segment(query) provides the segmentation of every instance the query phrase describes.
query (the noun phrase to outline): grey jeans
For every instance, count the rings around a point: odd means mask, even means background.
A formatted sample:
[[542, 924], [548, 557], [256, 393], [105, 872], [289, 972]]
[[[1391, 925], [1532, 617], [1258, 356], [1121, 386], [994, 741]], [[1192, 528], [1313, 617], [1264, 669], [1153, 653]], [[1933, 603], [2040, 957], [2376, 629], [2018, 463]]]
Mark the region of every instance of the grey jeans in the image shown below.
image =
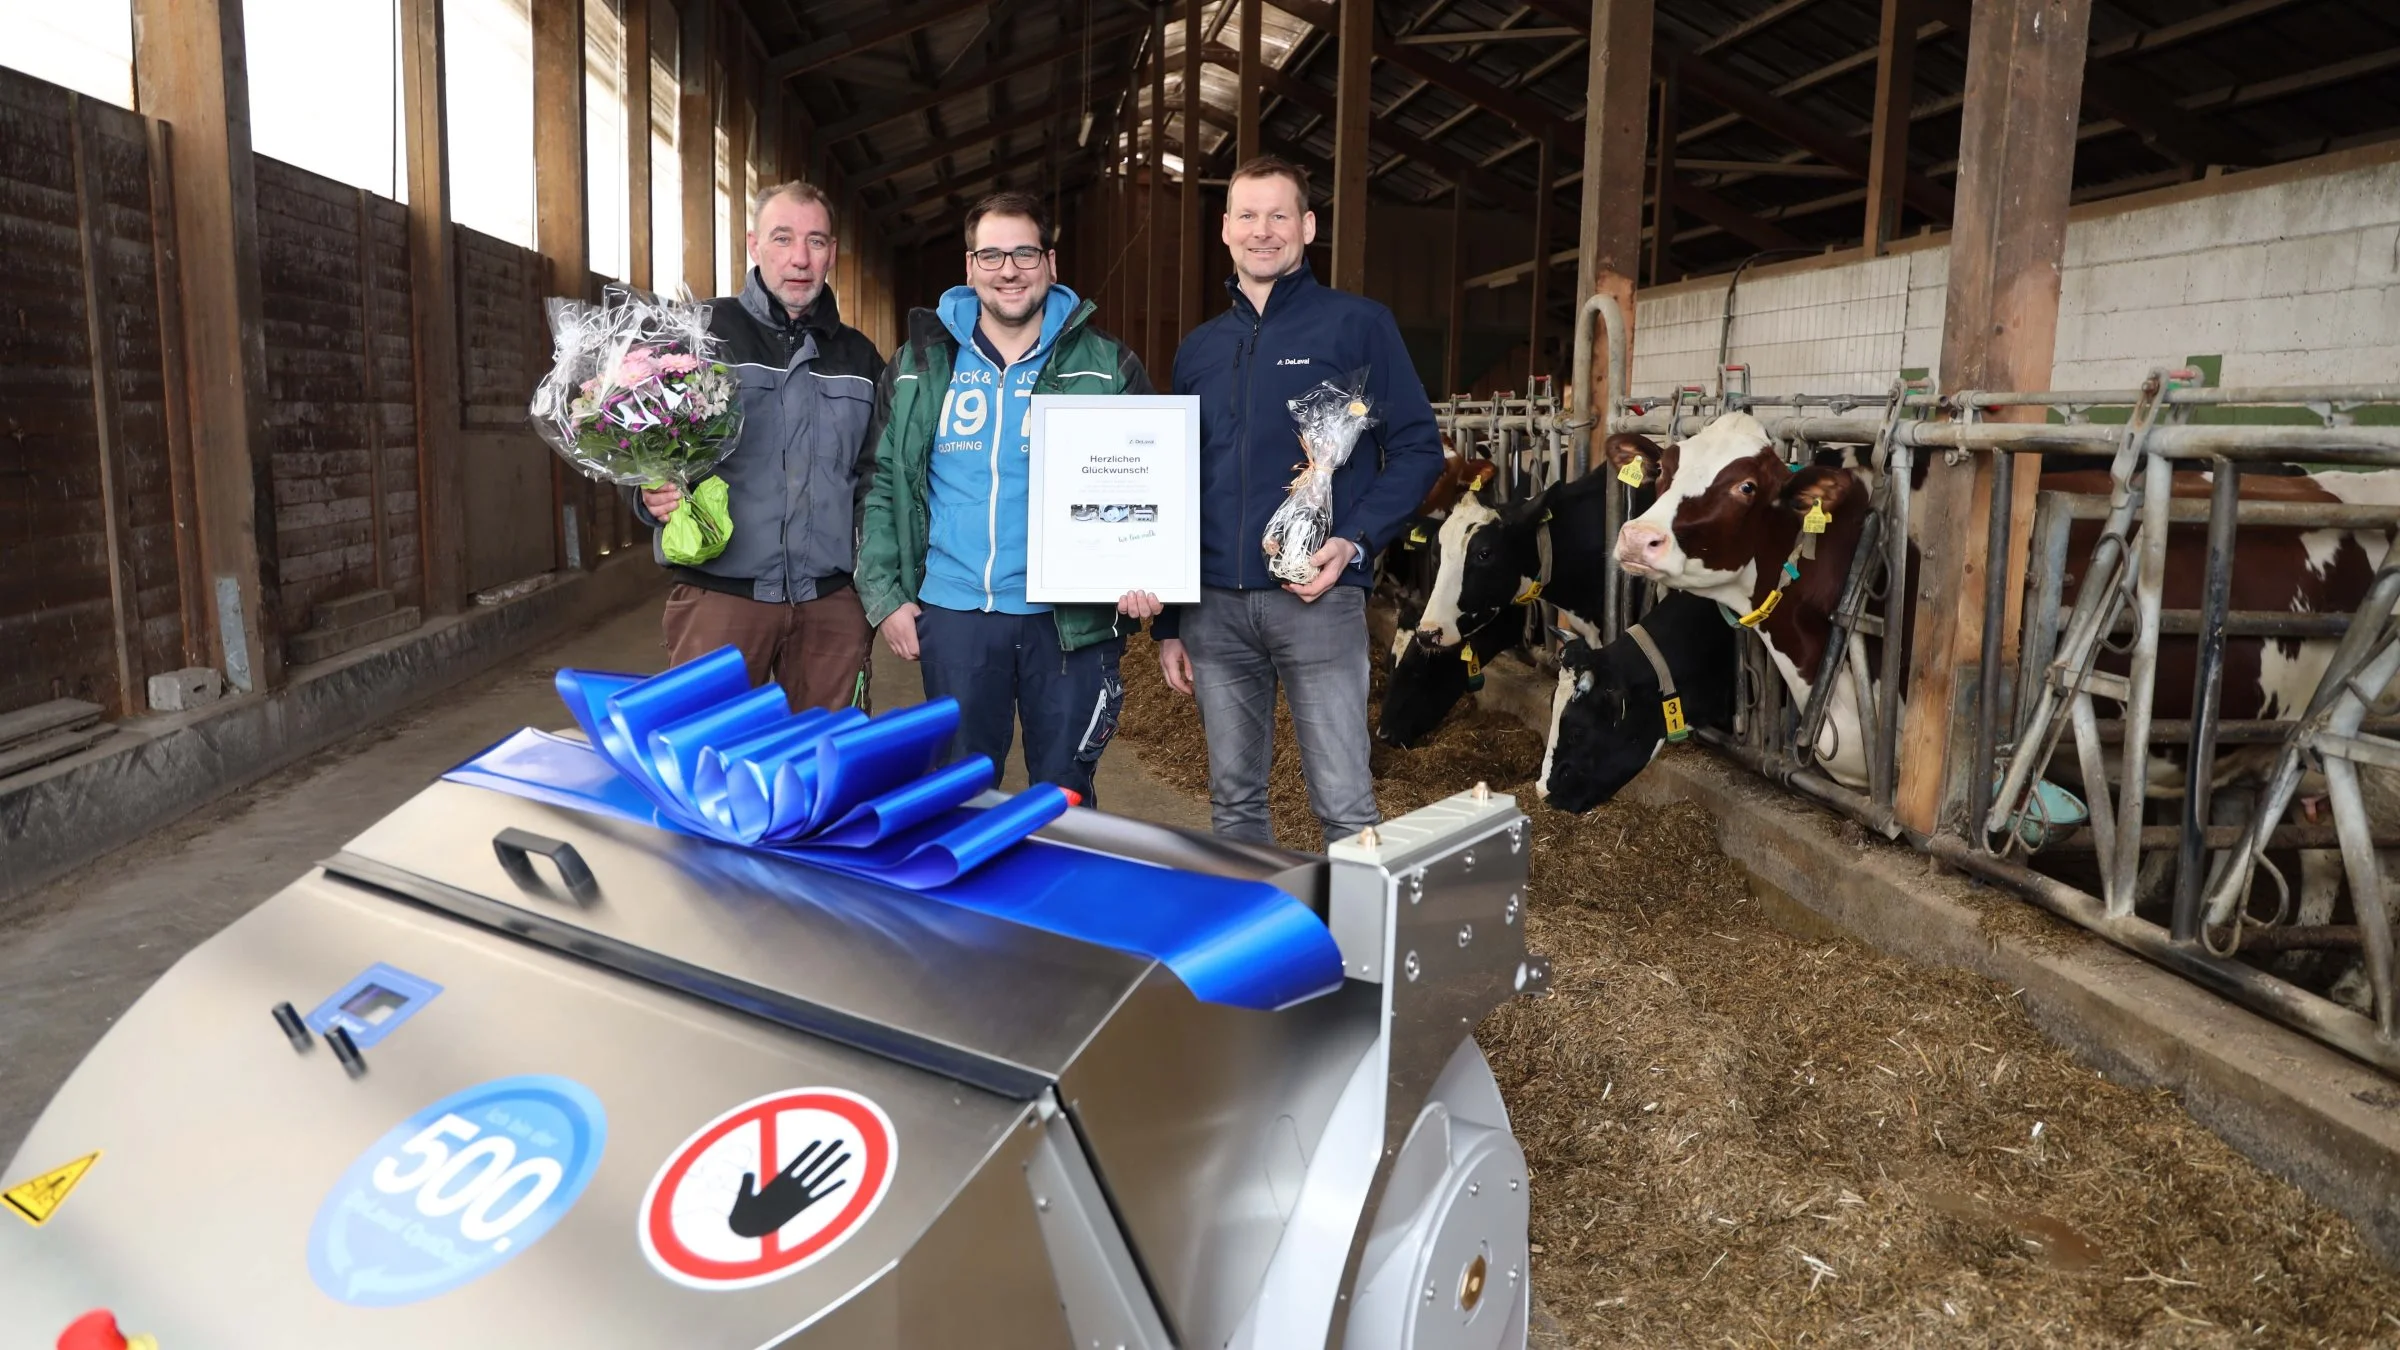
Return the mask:
[[1370, 767], [1368, 640], [1364, 588], [1339, 584], [1311, 604], [1280, 588], [1255, 590], [1204, 589], [1199, 604], [1184, 612], [1180, 631], [1193, 667], [1195, 689], [1208, 750], [1213, 827], [1220, 836], [1273, 844], [1267, 788], [1274, 754], [1274, 711], [1279, 680], [1291, 708], [1310, 800], [1329, 843], [1379, 822]]

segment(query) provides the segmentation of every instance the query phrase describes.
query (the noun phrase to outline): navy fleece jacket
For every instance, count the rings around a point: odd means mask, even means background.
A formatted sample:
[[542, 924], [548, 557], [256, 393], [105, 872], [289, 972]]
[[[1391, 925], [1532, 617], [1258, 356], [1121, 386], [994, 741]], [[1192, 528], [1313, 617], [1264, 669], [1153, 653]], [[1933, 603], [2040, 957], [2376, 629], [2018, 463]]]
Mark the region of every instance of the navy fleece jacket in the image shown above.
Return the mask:
[[[1340, 384], [1363, 368], [1377, 423], [1334, 476], [1333, 533], [1360, 544], [1360, 552], [1339, 583], [1371, 588], [1375, 556], [1393, 539], [1444, 467], [1439, 433], [1430, 404], [1390, 310], [1376, 302], [1319, 284], [1305, 264], [1277, 281], [1262, 315], [1231, 277], [1232, 308], [1189, 333], [1175, 356], [1172, 391], [1201, 397], [1201, 572], [1205, 587], [1258, 590], [1282, 584], [1268, 574], [1260, 543], [1266, 525], [1306, 458], [1287, 402], [1325, 380]], [[1181, 614], [1173, 607], [1152, 623], [1157, 638], [1177, 637]]]

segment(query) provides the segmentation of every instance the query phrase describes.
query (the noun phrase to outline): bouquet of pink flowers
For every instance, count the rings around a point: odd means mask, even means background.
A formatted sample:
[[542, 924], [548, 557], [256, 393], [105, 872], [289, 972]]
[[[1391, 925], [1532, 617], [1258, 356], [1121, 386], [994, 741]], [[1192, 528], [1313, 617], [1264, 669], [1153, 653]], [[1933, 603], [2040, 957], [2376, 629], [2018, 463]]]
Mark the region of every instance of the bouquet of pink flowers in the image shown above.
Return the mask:
[[715, 358], [716, 340], [708, 331], [708, 306], [646, 300], [613, 286], [602, 304], [554, 298], [547, 304], [554, 335], [554, 366], [536, 389], [530, 412], [536, 429], [553, 448], [588, 477], [650, 488], [672, 483], [682, 490], [684, 500], [667, 522], [664, 544], [672, 562], [701, 563], [722, 553], [732, 530], [722, 480], [701, 481], [733, 450], [742, 424], [735, 374]]

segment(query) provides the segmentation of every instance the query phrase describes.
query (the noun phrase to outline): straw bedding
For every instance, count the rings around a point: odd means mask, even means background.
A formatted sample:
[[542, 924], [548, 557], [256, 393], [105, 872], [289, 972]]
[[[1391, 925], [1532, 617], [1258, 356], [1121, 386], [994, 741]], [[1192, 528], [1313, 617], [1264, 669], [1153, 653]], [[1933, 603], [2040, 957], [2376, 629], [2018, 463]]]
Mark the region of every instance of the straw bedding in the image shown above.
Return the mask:
[[[1539, 737], [1468, 702], [1422, 750], [1378, 753], [1378, 800], [1388, 817], [1482, 781], [1516, 795], [1534, 828], [1528, 941], [1553, 959], [1555, 994], [1502, 1007], [1478, 1029], [1533, 1169], [1534, 1286], [1560, 1343], [1577, 1346], [2400, 1346], [2400, 1278], [2376, 1265], [2349, 1222], [2254, 1166], [2184, 1115], [2171, 1095], [2110, 1084], [2044, 1038], [2006, 989], [1974, 975], [1891, 959], [1753, 886], [1713, 845], [1709, 820], [1690, 805], [1658, 810], [1617, 802], [1576, 818], [1535, 801]], [[1129, 649], [1122, 737], [1169, 786], [1205, 797], [1205, 749], [1191, 702], [1165, 689], [1147, 641]], [[1300, 849], [1319, 843], [1285, 716], [1270, 791], [1279, 839]]]

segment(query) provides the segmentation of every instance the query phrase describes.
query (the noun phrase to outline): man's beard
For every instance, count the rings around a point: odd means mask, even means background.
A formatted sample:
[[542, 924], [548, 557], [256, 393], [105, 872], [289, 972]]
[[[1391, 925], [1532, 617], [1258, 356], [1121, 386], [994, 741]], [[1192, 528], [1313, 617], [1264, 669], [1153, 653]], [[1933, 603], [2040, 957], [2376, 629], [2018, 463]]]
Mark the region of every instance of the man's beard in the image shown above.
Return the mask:
[[1038, 296], [1029, 288], [1019, 310], [1013, 313], [999, 302], [988, 302], [987, 306], [997, 319], [1009, 325], [1020, 325], [1030, 320], [1046, 302], [1046, 291]]
[[[784, 282], [777, 290], [777, 297], [795, 316], [810, 307], [823, 291], [823, 280], [819, 278], [803, 283]], [[797, 299], [793, 298], [785, 288], [795, 284], [803, 285], [803, 291]]]

